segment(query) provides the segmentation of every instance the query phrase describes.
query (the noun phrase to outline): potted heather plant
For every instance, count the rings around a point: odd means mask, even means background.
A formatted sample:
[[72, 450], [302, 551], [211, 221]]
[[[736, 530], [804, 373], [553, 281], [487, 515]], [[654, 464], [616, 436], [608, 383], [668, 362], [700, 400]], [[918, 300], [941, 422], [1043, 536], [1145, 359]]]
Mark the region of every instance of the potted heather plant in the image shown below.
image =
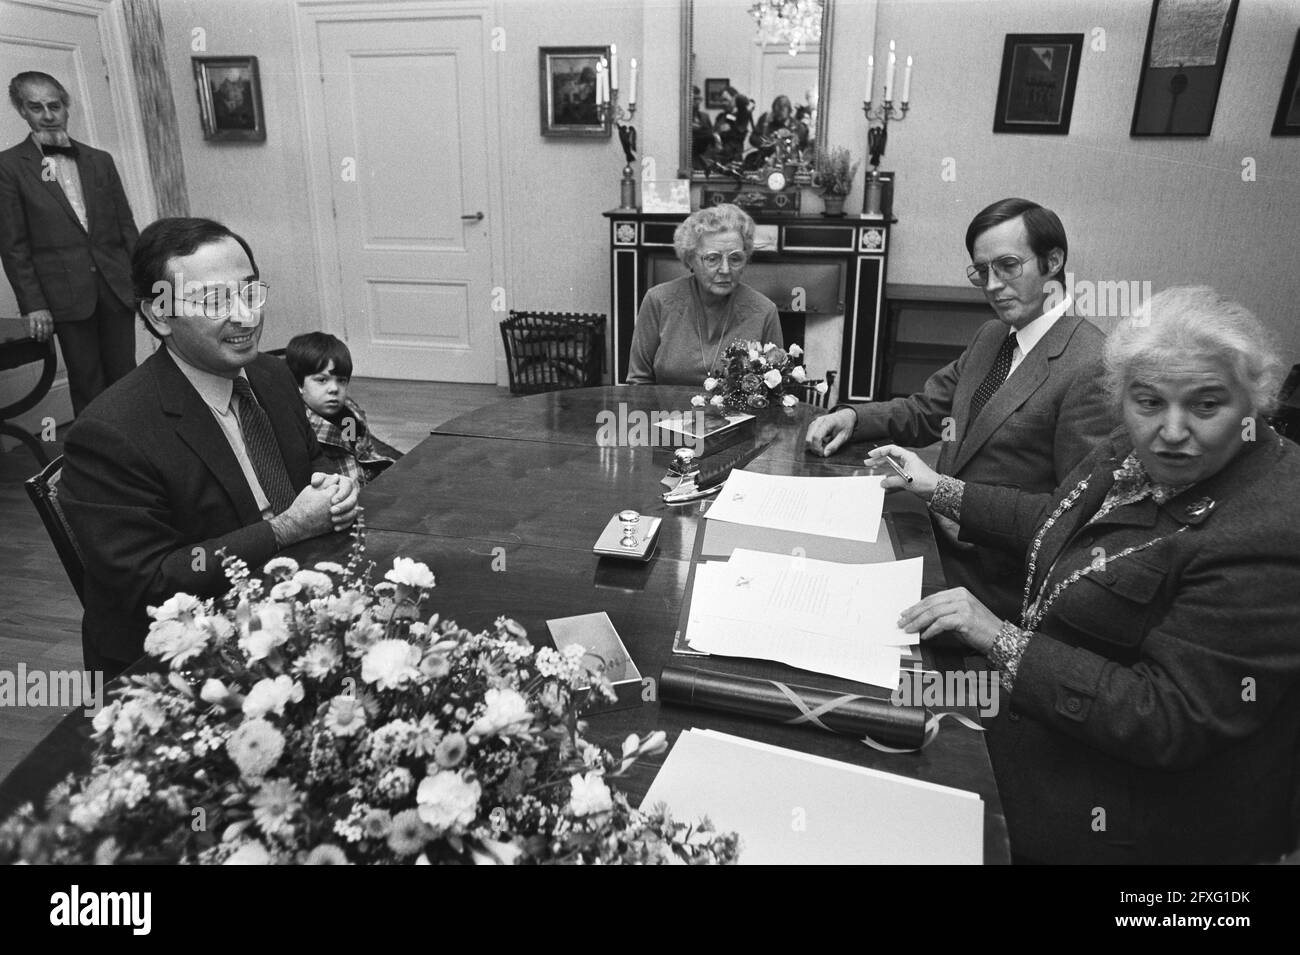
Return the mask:
[[851, 154], [846, 147], [834, 147], [828, 150], [818, 148], [816, 156], [816, 184], [822, 195], [827, 215], [838, 216], [843, 214], [844, 201], [852, 188], [854, 177], [860, 164], [851, 160]]

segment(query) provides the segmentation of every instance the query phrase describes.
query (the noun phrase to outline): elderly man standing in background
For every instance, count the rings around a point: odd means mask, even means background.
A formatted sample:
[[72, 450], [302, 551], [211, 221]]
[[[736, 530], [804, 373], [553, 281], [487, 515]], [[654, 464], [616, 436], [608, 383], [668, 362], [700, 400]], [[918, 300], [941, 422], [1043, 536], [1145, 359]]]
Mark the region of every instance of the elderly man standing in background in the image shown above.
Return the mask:
[[74, 414], [79, 415], [86, 405], [108, 386], [135, 367], [135, 342], [129, 259], [139, 233], [111, 155], [70, 138], [67, 131], [70, 105], [67, 91], [53, 76], [35, 71], [17, 74], [9, 84], [9, 100], [32, 129], [31, 136], [0, 154], [0, 258], [32, 337], [41, 342], [57, 332], [66, 366]]

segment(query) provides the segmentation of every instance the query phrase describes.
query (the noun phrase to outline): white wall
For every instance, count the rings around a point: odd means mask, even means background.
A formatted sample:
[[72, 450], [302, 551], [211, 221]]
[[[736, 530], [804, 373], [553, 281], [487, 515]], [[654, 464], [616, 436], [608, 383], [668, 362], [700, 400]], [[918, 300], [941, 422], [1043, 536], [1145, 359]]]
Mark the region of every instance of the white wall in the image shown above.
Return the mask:
[[[1058, 211], [1072, 240], [1068, 266], [1078, 279], [1151, 282], [1155, 291], [1174, 284], [1210, 284], [1250, 307], [1279, 334], [1287, 364], [1300, 361], [1300, 329], [1295, 304], [1300, 298], [1295, 247], [1300, 218], [1300, 139], [1269, 135], [1300, 18], [1300, 4], [1289, 0], [1244, 0], [1239, 5], [1211, 135], [1207, 138], [1130, 138], [1129, 133], [1150, 12], [1150, 3], [1087, 0], [879, 0], [877, 62], [890, 37], [916, 58], [911, 110], [905, 122], [893, 125], [883, 166], [898, 173], [889, 281], [962, 286], [968, 260], [962, 239], [969, 220], [984, 204], [1009, 195], [1026, 196]], [[1085, 43], [1069, 136], [993, 134], [992, 127], [1004, 36], [1013, 33], [1084, 33]], [[856, 152], [865, 152], [865, 131], [860, 115], [851, 136]], [[1242, 162], [1248, 157], [1256, 163], [1257, 181], [1243, 182]], [[1105, 52], [1089, 49], [1096, 29], [1104, 30]], [[955, 161], [956, 181], [942, 180], [943, 163]], [[847, 55], [848, 38], [837, 34], [835, 56]], [[861, 79], [852, 94], [861, 99]]]

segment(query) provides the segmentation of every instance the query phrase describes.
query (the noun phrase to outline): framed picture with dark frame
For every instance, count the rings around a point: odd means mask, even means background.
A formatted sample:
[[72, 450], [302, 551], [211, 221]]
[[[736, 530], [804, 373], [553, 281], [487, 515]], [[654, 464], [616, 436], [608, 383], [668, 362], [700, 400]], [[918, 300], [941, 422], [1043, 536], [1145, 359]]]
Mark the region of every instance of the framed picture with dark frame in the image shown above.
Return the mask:
[[1289, 65], [1283, 85], [1282, 92], [1272, 132], [1272, 136], [1300, 136], [1300, 30], [1298, 30]]
[[993, 132], [1068, 135], [1084, 34], [1008, 34], [1005, 40]]
[[611, 49], [607, 46], [539, 47], [539, 86], [542, 135], [548, 137], [610, 137], [612, 125], [608, 110], [603, 121], [596, 102], [597, 66], [603, 56], [608, 63]]
[[209, 57], [191, 57], [204, 139], [220, 141], [266, 141], [266, 131], [257, 58], [253, 56], [213, 56]]
[[1130, 133], [1134, 136], [1206, 136], [1210, 134], [1239, 0], [1152, 0], [1153, 4]]
[[729, 78], [707, 78], [705, 82], [704, 95], [705, 99], [704, 106], [709, 109], [725, 109], [727, 105], [724, 94], [731, 85]]

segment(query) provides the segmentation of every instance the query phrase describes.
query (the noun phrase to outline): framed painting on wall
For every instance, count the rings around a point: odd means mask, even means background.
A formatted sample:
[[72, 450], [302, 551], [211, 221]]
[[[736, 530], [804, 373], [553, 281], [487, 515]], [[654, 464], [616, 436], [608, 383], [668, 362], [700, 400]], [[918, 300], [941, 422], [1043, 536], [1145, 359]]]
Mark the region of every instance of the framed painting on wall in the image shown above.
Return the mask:
[[608, 63], [610, 55], [609, 47], [590, 46], [586, 47], [539, 47], [539, 87], [542, 135], [548, 137], [611, 137], [610, 111], [605, 111], [603, 120], [597, 102], [597, 65], [603, 57]]
[[993, 132], [1068, 135], [1083, 43], [1083, 34], [1008, 34], [1005, 41]]
[[1289, 65], [1286, 75], [1272, 132], [1273, 136], [1300, 136], [1300, 30], [1298, 30]]
[[202, 126], [205, 140], [230, 141], [265, 141], [266, 134], [257, 58], [252, 56], [191, 57]]
[[705, 107], [709, 109], [727, 109], [727, 102], [724, 98], [724, 94], [731, 84], [729, 78], [707, 78], [705, 82]]
[[1239, 0], [1154, 0], [1131, 128], [1131, 136], [1208, 136], [1211, 130], [1237, 7]]

